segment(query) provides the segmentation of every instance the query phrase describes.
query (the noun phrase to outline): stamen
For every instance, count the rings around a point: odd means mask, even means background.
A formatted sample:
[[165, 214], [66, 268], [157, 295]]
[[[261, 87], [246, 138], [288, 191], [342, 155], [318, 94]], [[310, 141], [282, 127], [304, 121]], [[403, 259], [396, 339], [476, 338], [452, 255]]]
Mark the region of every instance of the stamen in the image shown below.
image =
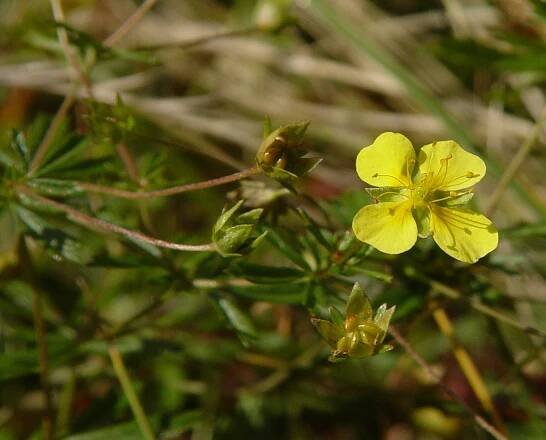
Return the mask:
[[401, 195], [399, 196], [406, 198], [404, 199], [409, 199], [409, 198], [406, 194], [402, 194], [398, 192], [394, 191], [390, 191], [383, 193], [373, 199], [379, 200], [382, 197], [386, 195], [392, 195], [390, 194]]
[[445, 181], [447, 177], [448, 167], [449, 160], [453, 157], [450, 153], [450, 155], [442, 159], [440, 159], [440, 169], [437, 176], [441, 176], [435, 184], [434, 186], [437, 187], [441, 187]]
[[402, 186], [403, 187], [407, 187], [407, 183], [403, 182], [399, 179], [394, 176], [391, 175], [381, 174], [376, 173], [372, 175], [373, 178], [382, 177], [388, 177], [393, 179], [399, 182]]
[[468, 191], [459, 193], [458, 193], [455, 191], [451, 191], [449, 192], [449, 196], [447, 196], [437, 199], [429, 201], [427, 202], [430, 203], [435, 203], [451, 199], [468, 194], [469, 194], [473, 191], [471, 190]]

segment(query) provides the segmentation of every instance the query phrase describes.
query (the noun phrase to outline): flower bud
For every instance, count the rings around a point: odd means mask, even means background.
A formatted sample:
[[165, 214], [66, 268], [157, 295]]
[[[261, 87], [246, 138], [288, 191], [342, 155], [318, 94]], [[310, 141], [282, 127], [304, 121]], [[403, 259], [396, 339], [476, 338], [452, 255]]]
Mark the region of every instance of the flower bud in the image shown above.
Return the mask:
[[215, 244], [218, 251], [223, 257], [232, 256], [239, 256], [254, 249], [261, 241], [265, 237], [266, 233], [257, 236], [255, 232], [255, 227], [264, 209], [254, 209], [238, 215], [236, 213], [245, 201], [241, 200], [228, 210], [223, 210], [213, 228], [212, 235], [212, 240]]
[[303, 137], [308, 126], [308, 121], [279, 127], [265, 137], [256, 156], [256, 161], [259, 168], [270, 177], [284, 184], [288, 184], [315, 168], [322, 159], [316, 158], [303, 157], [307, 154], [307, 150], [303, 146]]
[[259, 0], [254, 11], [254, 24], [261, 30], [275, 32], [289, 22], [289, 12], [291, 4], [291, 0]]

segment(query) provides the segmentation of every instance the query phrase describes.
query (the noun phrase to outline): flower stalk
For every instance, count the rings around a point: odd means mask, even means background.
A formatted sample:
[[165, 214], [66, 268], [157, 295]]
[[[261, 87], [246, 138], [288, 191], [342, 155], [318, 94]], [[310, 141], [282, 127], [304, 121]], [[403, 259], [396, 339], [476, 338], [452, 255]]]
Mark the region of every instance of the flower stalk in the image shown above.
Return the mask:
[[505, 432], [505, 428], [501, 418], [496, 409], [486, 385], [470, 355], [458, 340], [454, 332], [453, 326], [445, 310], [441, 307], [436, 307], [433, 305], [432, 315], [439, 329], [449, 340], [451, 344], [453, 354], [460, 368], [472, 389], [485, 411], [490, 414], [495, 424], [501, 431]]
[[256, 167], [252, 167], [245, 170], [225, 176], [200, 182], [174, 186], [157, 190], [143, 191], [131, 191], [85, 182], [76, 182], [75, 186], [80, 189], [87, 192], [103, 194], [115, 197], [129, 199], [149, 199], [159, 197], [164, 197], [183, 193], [187, 192], [200, 190], [222, 185], [240, 180], [253, 175], [259, 174], [261, 171]]
[[30, 197], [36, 201], [44, 205], [66, 214], [69, 219], [89, 229], [97, 229], [121, 235], [133, 240], [139, 241], [150, 244], [157, 247], [171, 249], [179, 251], [200, 252], [206, 251], [211, 252], [216, 251], [216, 246], [212, 243], [198, 245], [180, 244], [167, 241], [148, 236], [140, 232], [134, 231], [106, 221], [101, 219], [95, 218], [76, 210], [71, 207], [56, 201], [39, 195], [25, 187], [18, 187], [19, 193]]

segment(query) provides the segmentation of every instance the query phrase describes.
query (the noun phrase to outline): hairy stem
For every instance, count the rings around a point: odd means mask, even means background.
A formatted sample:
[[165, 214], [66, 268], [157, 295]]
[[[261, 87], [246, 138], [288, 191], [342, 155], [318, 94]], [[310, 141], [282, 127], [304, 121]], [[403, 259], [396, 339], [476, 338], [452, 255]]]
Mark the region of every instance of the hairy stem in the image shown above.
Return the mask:
[[129, 191], [106, 186], [83, 182], [75, 183], [78, 187], [88, 192], [99, 193], [121, 198], [130, 199], [146, 199], [158, 197], [163, 197], [193, 191], [209, 188], [221, 185], [240, 180], [247, 177], [260, 173], [260, 171], [256, 166], [243, 171], [210, 180], [200, 182], [181, 185], [157, 190], [145, 191]]
[[150, 424], [137, 395], [127, 371], [121, 355], [116, 346], [112, 342], [108, 349], [109, 355], [115, 372], [120, 382], [124, 392], [143, 437], [147, 440], [154, 440], [155, 438]]
[[18, 187], [19, 192], [28, 196], [43, 204], [66, 214], [69, 219], [81, 225], [90, 229], [97, 229], [121, 235], [131, 239], [147, 243], [157, 247], [171, 249], [181, 251], [187, 251], [200, 252], [205, 251], [214, 252], [216, 249], [213, 243], [197, 245], [180, 244], [166, 241], [148, 236], [140, 232], [134, 231], [82, 213], [68, 206], [56, 201], [36, 194], [31, 190], [25, 187]]

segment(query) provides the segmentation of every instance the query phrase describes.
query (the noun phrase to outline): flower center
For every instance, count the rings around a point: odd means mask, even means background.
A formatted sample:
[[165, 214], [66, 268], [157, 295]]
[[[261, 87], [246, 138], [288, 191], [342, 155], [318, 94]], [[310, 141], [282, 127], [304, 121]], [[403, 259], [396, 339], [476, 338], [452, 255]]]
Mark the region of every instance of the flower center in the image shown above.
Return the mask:
[[412, 182], [411, 175], [415, 162], [412, 158], [406, 161], [406, 176], [408, 176], [409, 183], [403, 181], [394, 175], [374, 173], [373, 178], [386, 177], [393, 179], [399, 186], [395, 185], [391, 188], [394, 190], [384, 192], [378, 196], [372, 196], [378, 203], [380, 198], [386, 196], [399, 195], [411, 202], [412, 208], [416, 209], [423, 208], [430, 208], [431, 204], [456, 198], [470, 193], [472, 189], [450, 191], [451, 187], [459, 186], [466, 181], [480, 176], [472, 171], [465, 172], [459, 176], [451, 178], [448, 173], [449, 163], [453, 157], [451, 154], [439, 160], [441, 166], [435, 171], [431, 171], [420, 174], [415, 183]]

